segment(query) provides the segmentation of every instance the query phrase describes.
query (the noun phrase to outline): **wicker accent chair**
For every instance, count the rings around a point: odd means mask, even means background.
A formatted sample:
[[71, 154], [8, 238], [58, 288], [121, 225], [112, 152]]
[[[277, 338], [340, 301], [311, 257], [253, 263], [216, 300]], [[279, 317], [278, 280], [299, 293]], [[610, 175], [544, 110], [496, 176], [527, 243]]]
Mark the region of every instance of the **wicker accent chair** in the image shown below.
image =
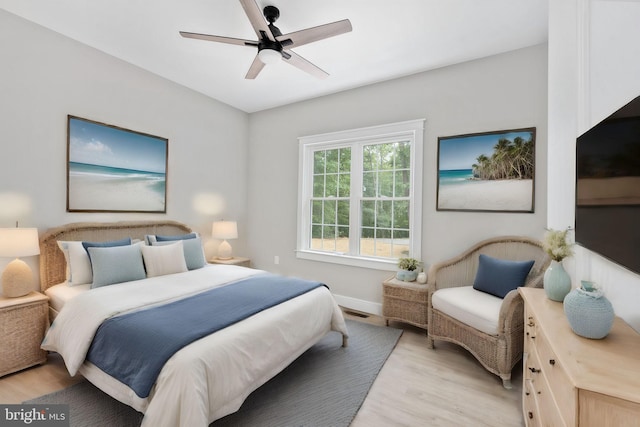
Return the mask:
[[[540, 242], [527, 237], [517, 236], [506, 236], [485, 240], [475, 245], [457, 257], [432, 265], [428, 274], [428, 347], [434, 349], [434, 340], [444, 340], [460, 345], [466, 349], [489, 371], [502, 378], [504, 388], [511, 388], [511, 373], [514, 366], [522, 357], [524, 337], [524, 302], [516, 289], [509, 292], [499, 305], [499, 317], [497, 321], [497, 334], [488, 334], [442, 312], [433, 308], [433, 295], [441, 289], [473, 285], [479, 263], [479, 255], [483, 254], [496, 258], [515, 261], [535, 260], [535, 262], [526, 279], [525, 286], [532, 287], [541, 287], [544, 272], [550, 263], [550, 258], [544, 251]], [[477, 292], [483, 297], [500, 298], [471, 289], [470, 293]]]

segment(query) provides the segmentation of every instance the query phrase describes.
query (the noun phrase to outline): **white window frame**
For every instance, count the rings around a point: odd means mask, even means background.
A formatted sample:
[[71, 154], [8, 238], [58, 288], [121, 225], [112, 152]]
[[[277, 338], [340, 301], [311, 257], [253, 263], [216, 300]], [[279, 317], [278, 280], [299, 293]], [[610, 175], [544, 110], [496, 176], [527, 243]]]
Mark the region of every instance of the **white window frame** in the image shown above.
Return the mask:
[[[298, 258], [368, 268], [391, 271], [397, 269], [397, 259], [362, 256], [355, 254], [310, 250], [310, 217], [310, 200], [313, 193], [313, 151], [346, 147], [352, 147], [351, 196], [350, 218], [358, 224], [350, 224], [350, 236], [359, 236], [361, 223], [359, 204], [352, 202], [361, 196], [362, 181], [361, 156], [362, 146], [373, 143], [391, 142], [403, 139], [411, 142], [411, 159], [410, 164], [411, 172], [409, 224], [410, 230], [409, 246], [410, 256], [420, 260], [421, 254], [422, 195], [424, 119], [408, 121], [309, 136], [299, 137], [299, 168], [297, 229], [298, 233], [296, 254]], [[352, 233], [355, 226], [357, 234]]]

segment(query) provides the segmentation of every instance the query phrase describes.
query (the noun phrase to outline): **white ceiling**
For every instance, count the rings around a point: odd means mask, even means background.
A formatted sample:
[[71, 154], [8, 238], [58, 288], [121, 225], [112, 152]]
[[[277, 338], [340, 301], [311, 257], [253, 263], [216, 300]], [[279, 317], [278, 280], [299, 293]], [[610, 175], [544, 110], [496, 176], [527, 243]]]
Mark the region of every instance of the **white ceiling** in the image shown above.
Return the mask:
[[256, 0], [259, 6], [274, 5], [280, 9], [280, 17], [276, 24], [283, 34], [347, 18], [353, 25], [353, 32], [312, 43], [293, 50], [329, 73], [328, 79], [320, 80], [284, 63], [266, 66], [255, 80], [244, 80], [245, 75], [256, 53], [256, 48], [181, 38], [179, 30], [256, 40], [256, 36], [238, 0], [0, 0], [1, 8], [244, 111], [253, 112], [499, 53], [547, 42], [547, 0], [332, 0], [314, 1], [292, 0]]

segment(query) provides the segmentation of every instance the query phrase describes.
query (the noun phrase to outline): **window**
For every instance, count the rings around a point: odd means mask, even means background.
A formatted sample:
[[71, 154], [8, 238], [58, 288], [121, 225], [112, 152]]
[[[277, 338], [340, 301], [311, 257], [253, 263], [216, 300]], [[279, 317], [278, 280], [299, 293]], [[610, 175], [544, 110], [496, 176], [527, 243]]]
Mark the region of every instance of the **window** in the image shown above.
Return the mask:
[[382, 269], [394, 269], [398, 258], [409, 256], [420, 259], [421, 232], [422, 158], [423, 120], [412, 121], [300, 138], [300, 166], [298, 228], [298, 257], [302, 258]]

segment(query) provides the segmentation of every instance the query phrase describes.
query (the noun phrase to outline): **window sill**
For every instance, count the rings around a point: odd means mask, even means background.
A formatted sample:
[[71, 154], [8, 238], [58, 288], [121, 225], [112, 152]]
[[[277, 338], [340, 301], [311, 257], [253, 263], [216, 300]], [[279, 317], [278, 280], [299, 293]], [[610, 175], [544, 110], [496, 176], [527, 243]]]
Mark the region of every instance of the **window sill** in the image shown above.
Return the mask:
[[367, 258], [343, 254], [335, 254], [323, 252], [304, 250], [298, 250], [296, 253], [296, 258], [303, 259], [338, 264], [364, 268], [388, 271], [393, 271], [397, 270], [397, 260], [377, 259]]

